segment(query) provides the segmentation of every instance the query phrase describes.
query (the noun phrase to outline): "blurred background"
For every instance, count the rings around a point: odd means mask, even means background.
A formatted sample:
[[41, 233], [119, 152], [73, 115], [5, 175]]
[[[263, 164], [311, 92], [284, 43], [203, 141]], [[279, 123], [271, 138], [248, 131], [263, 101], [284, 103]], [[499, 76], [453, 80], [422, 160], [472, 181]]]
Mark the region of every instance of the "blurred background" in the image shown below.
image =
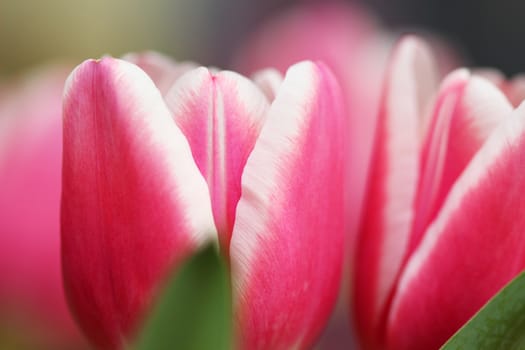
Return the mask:
[[[87, 57], [97, 57], [104, 54], [120, 55], [126, 52], [147, 49], [155, 49], [180, 59], [190, 59], [206, 64], [228, 67], [232, 51], [240, 44], [247, 34], [252, 31], [266, 18], [295, 4], [307, 2], [298, 0], [149, 0], [80, 1], [56, 0], [43, 1], [25, 0], [1, 0], [0, 7], [0, 75], [8, 75], [45, 60], [60, 58], [70, 58], [75, 63]], [[525, 11], [525, 2], [517, 0], [369, 0], [360, 2], [375, 13], [388, 29], [397, 30], [420, 27], [440, 33], [460, 47], [471, 64], [497, 67], [509, 75], [524, 70], [525, 50], [522, 40], [525, 30], [521, 19]]]

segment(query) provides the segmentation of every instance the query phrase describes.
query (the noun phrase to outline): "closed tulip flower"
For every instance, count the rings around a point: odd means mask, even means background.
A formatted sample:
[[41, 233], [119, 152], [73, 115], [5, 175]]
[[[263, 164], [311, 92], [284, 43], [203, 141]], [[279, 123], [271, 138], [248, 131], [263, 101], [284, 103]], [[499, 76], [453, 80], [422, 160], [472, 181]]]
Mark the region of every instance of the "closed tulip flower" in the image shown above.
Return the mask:
[[406, 37], [397, 47], [391, 59], [385, 82], [365, 209], [355, 258], [353, 310], [362, 349], [437, 349], [467, 321], [501, 288], [525, 267], [525, 222], [523, 218], [525, 181], [523, 174], [523, 156], [525, 148], [525, 110], [523, 105], [516, 108], [509, 100], [515, 102], [523, 98], [521, 79], [507, 82], [492, 74], [492, 81], [499, 82], [499, 87], [479, 74], [463, 69], [452, 72], [437, 89], [427, 79], [435, 69], [431, 55], [423, 43], [412, 37]]
[[[167, 273], [205, 241], [216, 240], [230, 263], [239, 348], [244, 349], [273, 349], [308, 348], [317, 337], [330, 314], [339, 288], [343, 248], [343, 193], [343, 141], [339, 133], [343, 119], [339, 90], [330, 72], [323, 64], [304, 62], [291, 67], [283, 79], [273, 70], [260, 74], [257, 84], [235, 73], [202, 68], [178, 70], [174, 64], [151, 54], [127, 57], [141, 66], [113, 58], [86, 61], [73, 71], [67, 82], [64, 100], [64, 145], [62, 211], [62, 253], [64, 278], [71, 308], [83, 330], [95, 345], [103, 349], [120, 349], [132, 342]], [[163, 79], [171, 74], [173, 81], [168, 89]], [[151, 74], [159, 69], [167, 69], [166, 74]]]

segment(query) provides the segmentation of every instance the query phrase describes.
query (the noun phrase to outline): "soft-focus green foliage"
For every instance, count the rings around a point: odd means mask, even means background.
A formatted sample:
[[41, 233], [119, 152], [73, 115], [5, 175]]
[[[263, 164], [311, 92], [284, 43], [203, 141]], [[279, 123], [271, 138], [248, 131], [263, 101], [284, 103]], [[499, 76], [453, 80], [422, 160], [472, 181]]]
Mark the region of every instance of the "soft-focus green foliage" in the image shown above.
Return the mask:
[[173, 349], [196, 350], [232, 350], [232, 309], [230, 285], [228, 270], [225, 262], [219, 255], [215, 246], [210, 245], [189, 259], [178, 271], [168, 284], [164, 292], [146, 324], [140, 336], [135, 350], [169, 350]]
[[442, 350], [465, 350], [470, 349], [481, 350], [498, 349], [513, 350], [525, 349], [525, 272], [523, 272], [504, 288], [494, 297], [464, 326], [442, 347]]

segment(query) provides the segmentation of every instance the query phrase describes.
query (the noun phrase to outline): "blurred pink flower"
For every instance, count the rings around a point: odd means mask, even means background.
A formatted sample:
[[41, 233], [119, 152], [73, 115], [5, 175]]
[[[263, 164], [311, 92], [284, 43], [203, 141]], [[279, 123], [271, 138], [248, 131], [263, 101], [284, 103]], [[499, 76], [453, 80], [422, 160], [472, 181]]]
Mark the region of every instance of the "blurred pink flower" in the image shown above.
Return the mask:
[[165, 274], [202, 243], [210, 239], [218, 241], [222, 252], [230, 261], [238, 332], [240, 349], [303, 349], [311, 345], [327, 321], [338, 295], [343, 257], [343, 195], [340, 190], [343, 182], [343, 140], [340, 134], [343, 112], [339, 87], [329, 70], [322, 64], [303, 62], [291, 67], [284, 78], [272, 70], [258, 73], [257, 85], [237, 73], [179, 66], [156, 54], [126, 56], [145, 70], [125, 61], [109, 58], [85, 61], [69, 76], [64, 99], [64, 154], [62, 212], [62, 252], [64, 273], [70, 304], [83, 329], [95, 345], [101, 348], [120, 349], [133, 338]]
[[346, 125], [343, 129], [346, 150], [353, 150], [346, 153], [346, 182], [345, 197], [348, 202], [345, 217], [345, 225], [350, 239], [349, 246], [353, 246], [353, 242], [361, 210], [366, 178], [367, 177], [380, 96], [381, 82], [393, 36], [382, 30], [372, 15], [356, 5], [351, 6], [341, 2], [330, 2], [326, 4], [317, 3], [296, 7], [269, 20], [255, 33], [247, 38], [245, 45], [234, 59], [233, 67], [248, 75], [267, 67], [274, 67], [282, 73], [292, 64], [301, 60], [318, 60], [327, 64], [334, 72], [342, 87], [346, 111]]
[[[437, 69], [429, 49], [418, 39], [406, 37], [399, 43], [390, 61], [386, 77], [378, 122], [378, 130], [365, 207], [363, 224], [357, 244], [353, 288], [353, 308], [360, 342], [364, 349], [437, 349], [456, 331], [492, 296], [525, 267], [525, 227], [523, 194], [525, 189], [525, 177], [523, 173], [525, 142], [525, 106], [513, 107], [524, 98], [523, 80], [506, 81], [499, 73], [487, 71], [475, 75], [464, 68], [454, 71], [437, 87], [427, 78], [434, 76]], [[480, 75], [490, 78], [496, 85]]]
[[0, 93], [0, 276], [0, 325], [10, 326], [5, 332], [16, 331], [35, 346], [56, 348], [70, 345], [78, 348], [81, 342], [66, 305], [63, 290], [60, 263], [59, 218], [62, 138], [61, 123], [61, 98], [67, 69], [63, 67], [50, 67], [29, 73], [24, 79], [5, 84]]

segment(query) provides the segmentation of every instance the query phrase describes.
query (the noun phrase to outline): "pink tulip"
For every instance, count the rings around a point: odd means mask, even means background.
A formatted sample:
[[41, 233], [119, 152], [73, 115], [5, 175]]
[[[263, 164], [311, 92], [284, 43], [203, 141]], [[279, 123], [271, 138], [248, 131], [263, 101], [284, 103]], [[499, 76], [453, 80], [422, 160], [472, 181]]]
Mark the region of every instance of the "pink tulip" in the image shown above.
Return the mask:
[[264, 23], [261, 29], [248, 38], [245, 45], [235, 59], [234, 67], [248, 74], [266, 67], [274, 67], [283, 73], [289, 65], [301, 60], [319, 60], [325, 62], [334, 72], [342, 87], [346, 113], [344, 132], [346, 150], [354, 150], [348, 153], [345, 163], [346, 195], [347, 207], [345, 217], [346, 230], [349, 234], [349, 246], [353, 246], [353, 242], [361, 210], [372, 147], [372, 143], [380, 97], [381, 81], [392, 39], [380, 27], [373, 17], [362, 8], [341, 3], [332, 2], [328, 4], [318, 3], [296, 7]]
[[364, 218], [358, 242], [355, 266], [353, 305], [355, 320], [362, 347], [366, 349], [437, 349], [491, 297], [525, 267], [525, 241], [522, 236], [525, 229], [523, 192], [525, 188], [523, 172], [525, 141], [525, 105], [514, 109], [505, 95], [519, 99], [520, 82], [506, 84], [514, 87], [502, 91], [488, 80], [463, 69], [451, 73], [436, 90], [427, 80], [436, 69], [424, 44], [408, 36], [397, 47], [390, 62], [384, 88]]
[[0, 324], [5, 325], [25, 338], [28, 344], [42, 348], [49, 346], [55, 349], [62, 346], [75, 344], [75, 348], [80, 348], [80, 336], [77, 332], [66, 305], [62, 285], [59, 246], [59, 216], [62, 138], [61, 131], [61, 100], [64, 81], [67, 75], [66, 68], [53, 67], [36, 71], [16, 83], [5, 84], [0, 94], [0, 276]]
[[[230, 262], [240, 349], [305, 349], [315, 340], [329, 316], [337, 296], [341, 274], [343, 227], [342, 161], [343, 153], [342, 138], [338, 133], [344, 120], [337, 83], [323, 64], [304, 62], [290, 68], [284, 80], [274, 71], [259, 74], [260, 88], [249, 80], [233, 72], [219, 72], [201, 68], [190, 70], [176, 79], [170, 88], [160, 92], [148, 75], [134, 64], [110, 58], [89, 60], [77, 67], [68, 79], [64, 101], [64, 151], [62, 213], [62, 247], [63, 271], [70, 304], [83, 330], [97, 347], [107, 349], [121, 348], [133, 340], [167, 272], [206, 240], [218, 240], [223, 253]], [[152, 55], [137, 63], [149, 71], [157, 71], [161, 64]], [[158, 85], [164, 74], [153, 77]]]

